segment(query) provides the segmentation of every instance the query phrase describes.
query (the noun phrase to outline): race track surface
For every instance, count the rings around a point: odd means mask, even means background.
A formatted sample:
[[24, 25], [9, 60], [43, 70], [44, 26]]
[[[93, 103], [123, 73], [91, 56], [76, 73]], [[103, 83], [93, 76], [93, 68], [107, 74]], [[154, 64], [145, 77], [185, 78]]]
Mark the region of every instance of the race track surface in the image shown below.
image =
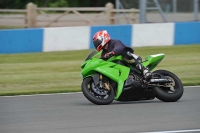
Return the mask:
[[[185, 87], [185, 91], [182, 98], [178, 102], [170, 103], [163, 102], [156, 99], [149, 101], [127, 102], [118, 102], [114, 101], [112, 104], [104, 106], [100, 106], [92, 104], [84, 97], [82, 93], [68, 94], [42, 95], [7, 97], [0, 97], [0, 133], [130, 133], [153, 132], [161, 131], [159, 133], [183, 132], [194, 133], [200, 132], [200, 87]], [[172, 131], [170, 132], [161, 132], [163, 131]]]

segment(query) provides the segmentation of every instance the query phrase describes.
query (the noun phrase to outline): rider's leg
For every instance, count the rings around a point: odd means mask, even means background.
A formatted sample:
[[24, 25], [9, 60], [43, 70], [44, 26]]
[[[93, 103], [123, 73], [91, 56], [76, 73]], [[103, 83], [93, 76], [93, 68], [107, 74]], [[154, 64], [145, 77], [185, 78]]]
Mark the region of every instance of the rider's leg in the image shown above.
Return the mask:
[[135, 54], [131, 53], [127, 53], [127, 55], [130, 57], [128, 59], [129, 63], [133, 64], [134, 68], [135, 66], [137, 70], [138, 69], [143, 75], [145, 80], [149, 81], [151, 77], [152, 74], [151, 73], [148, 69], [149, 68], [145, 68], [142, 64], [142, 58], [139, 56]]
[[149, 81], [152, 75], [148, 68], [145, 68], [142, 64], [138, 62], [135, 67], [137, 68], [135, 69], [138, 69], [143, 75], [145, 80]]

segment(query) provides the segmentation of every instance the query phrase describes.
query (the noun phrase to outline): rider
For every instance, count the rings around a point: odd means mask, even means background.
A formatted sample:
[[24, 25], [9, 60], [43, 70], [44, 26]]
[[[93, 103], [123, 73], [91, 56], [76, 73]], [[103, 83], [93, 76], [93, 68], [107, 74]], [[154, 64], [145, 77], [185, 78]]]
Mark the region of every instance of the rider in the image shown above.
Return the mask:
[[111, 57], [112, 56], [116, 55], [120, 55], [124, 56], [124, 49], [127, 48], [131, 49], [132, 54], [128, 54], [126, 53], [125, 57], [129, 57], [124, 60], [129, 63], [134, 65], [134, 67], [140, 71], [143, 75], [145, 80], [147, 81], [150, 80], [151, 76], [152, 75], [150, 71], [141, 64], [141, 57], [137, 55], [133, 54], [134, 50], [130, 48], [125, 45], [119, 40], [115, 40], [110, 38], [110, 36], [106, 30], [103, 30], [96, 32], [93, 37], [93, 43], [97, 51], [103, 50], [101, 56], [102, 59], [107, 59]]

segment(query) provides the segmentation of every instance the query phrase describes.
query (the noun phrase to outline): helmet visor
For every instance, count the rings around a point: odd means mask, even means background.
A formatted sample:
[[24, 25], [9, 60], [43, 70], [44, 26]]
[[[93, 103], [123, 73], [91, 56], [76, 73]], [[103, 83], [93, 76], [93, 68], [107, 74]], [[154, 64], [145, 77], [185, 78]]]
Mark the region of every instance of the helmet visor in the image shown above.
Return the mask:
[[97, 39], [98, 40], [93, 41], [93, 43], [96, 49], [98, 50], [99, 45], [103, 42], [102, 41]]

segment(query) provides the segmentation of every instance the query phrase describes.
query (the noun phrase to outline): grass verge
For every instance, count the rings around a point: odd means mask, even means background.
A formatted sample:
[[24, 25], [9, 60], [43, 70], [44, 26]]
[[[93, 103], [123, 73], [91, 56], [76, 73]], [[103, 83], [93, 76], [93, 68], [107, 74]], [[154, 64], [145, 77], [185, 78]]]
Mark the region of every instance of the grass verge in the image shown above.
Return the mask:
[[[84, 60], [87, 55], [91, 50], [80, 50], [76, 51], [53, 52], [41, 53], [35, 53], [13, 54], [0, 54], [0, 95], [19, 95], [53, 93], [76, 92], [81, 90], [81, 85], [82, 79], [80, 74], [81, 70], [80, 67]], [[135, 48], [135, 53], [140, 55], [143, 59], [150, 54], [165, 53], [165, 57], [155, 70], [159, 69], [163, 69], [168, 70], [176, 74], [181, 80], [184, 86], [193, 85], [200, 85], [200, 51], [200, 45], [183, 45], [179, 46], [174, 46], [152, 47], [141, 47]]]

